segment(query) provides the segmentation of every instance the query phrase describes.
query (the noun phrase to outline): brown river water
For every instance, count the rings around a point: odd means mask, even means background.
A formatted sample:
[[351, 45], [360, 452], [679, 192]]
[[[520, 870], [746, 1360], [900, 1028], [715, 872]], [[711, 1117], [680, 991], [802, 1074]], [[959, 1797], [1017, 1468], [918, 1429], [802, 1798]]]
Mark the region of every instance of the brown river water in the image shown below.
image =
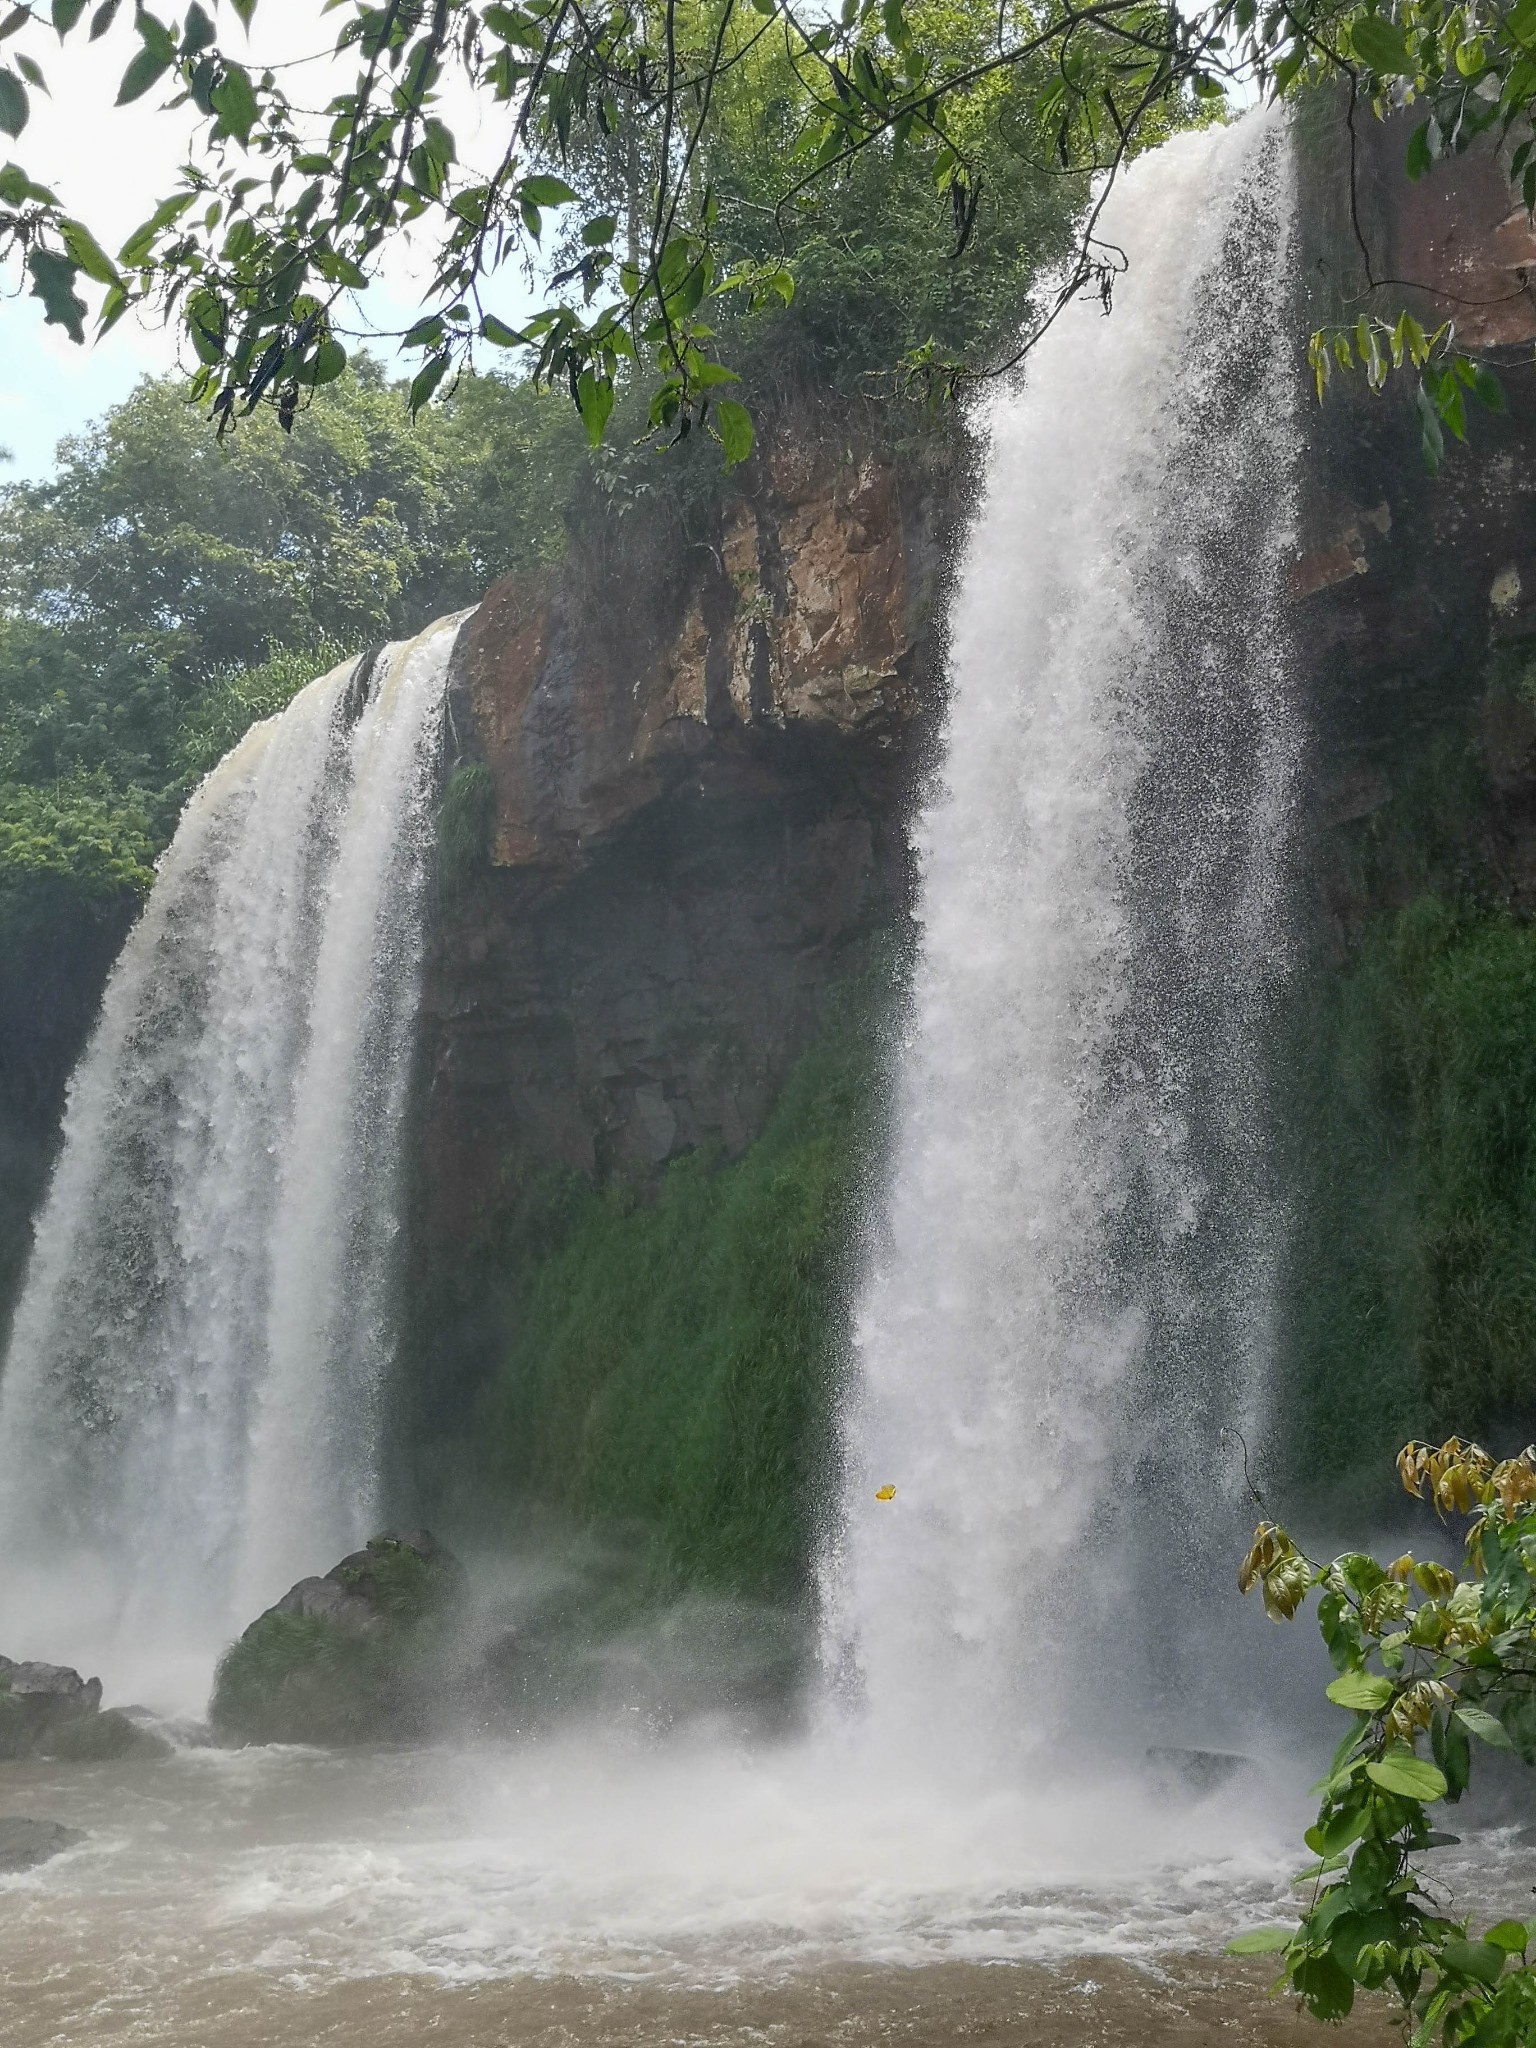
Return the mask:
[[[811, 1747], [751, 1750], [699, 1737], [662, 1744], [575, 1735], [513, 1749], [323, 1752], [187, 1748], [158, 1763], [0, 1766], [0, 1813], [59, 1821], [84, 1833], [78, 1845], [33, 1871], [0, 1878], [0, 2042], [9, 2047], [307, 2048], [308, 2043], [620, 2048], [622, 2044], [1031, 2044], [1031, 2048], [1141, 2048], [1322, 2042], [1314, 2025], [1268, 1994], [1269, 1968], [1221, 1956], [1231, 1933], [1282, 1914], [1300, 1818], [1295, 1801], [1263, 1786], [1171, 1807], [1105, 1778], [1024, 1796], [976, 1787], [923, 1785]], [[1457, 1852], [1449, 1888], [1500, 1911], [1528, 1907], [1536, 1863], [1522, 1830], [1504, 1827]], [[1361, 2012], [1340, 2037], [1363, 2046], [1398, 2038], [1381, 2008]]]

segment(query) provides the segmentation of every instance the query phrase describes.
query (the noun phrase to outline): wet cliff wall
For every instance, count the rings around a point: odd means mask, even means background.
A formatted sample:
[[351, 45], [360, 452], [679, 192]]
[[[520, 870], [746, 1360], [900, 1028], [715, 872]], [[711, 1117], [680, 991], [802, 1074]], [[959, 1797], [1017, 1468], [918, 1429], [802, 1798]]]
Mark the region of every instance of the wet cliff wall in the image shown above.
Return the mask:
[[[909, 797], [926, 758], [939, 698], [941, 602], [965, 466], [958, 439], [932, 433], [896, 448], [879, 414], [806, 406], [775, 423], [749, 466], [691, 499], [594, 516], [554, 575], [493, 588], [462, 642], [452, 691], [444, 821], [450, 849], [421, 1019], [420, 1134], [405, 1375], [416, 1463], [428, 1510], [451, 1517], [467, 1417], [482, 1482], [501, 1502], [533, 1495], [668, 1525], [700, 1486], [767, 1485], [751, 1514], [727, 1503], [724, 1520], [773, 1522], [774, 1472], [799, 1499], [813, 1483], [806, 1420], [830, 1342], [857, 1177], [869, 1145], [882, 1024], [892, 1013], [910, 933]], [[611, 1471], [601, 1444], [654, 1426], [662, 1398], [638, 1393], [695, 1344], [696, 1374], [677, 1373], [670, 1447]], [[725, 1572], [735, 1587], [791, 1576], [803, 1523], [773, 1553]], [[754, 1240], [785, 1232], [752, 1300], [720, 1305], [753, 1281]], [[702, 1432], [681, 1468], [670, 1470], [677, 1444]], [[714, 1275], [696, 1297], [689, 1267]]]
[[1293, 579], [1293, 619], [1312, 735], [1311, 768], [1299, 831], [1301, 928], [1295, 1011], [1280, 1044], [1277, 1119], [1292, 1222], [1276, 1387], [1288, 1484], [1296, 1491], [1390, 1493], [1390, 1455], [1409, 1434], [1459, 1430], [1522, 1443], [1536, 1431], [1536, 428], [1534, 238], [1493, 150], [1474, 151], [1413, 184], [1402, 166], [1413, 115], [1379, 125], [1329, 99], [1306, 109], [1301, 129], [1304, 317], [1308, 326], [1411, 307], [1429, 328], [1453, 318], [1461, 341], [1498, 362], [1508, 404], [1502, 416], [1469, 407], [1466, 448], [1450, 443], [1439, 475], [1426, 475], [1410, 379], [1373, 398], [1359, 377], [1337, 379], [1309, 418], [1305, 514]]

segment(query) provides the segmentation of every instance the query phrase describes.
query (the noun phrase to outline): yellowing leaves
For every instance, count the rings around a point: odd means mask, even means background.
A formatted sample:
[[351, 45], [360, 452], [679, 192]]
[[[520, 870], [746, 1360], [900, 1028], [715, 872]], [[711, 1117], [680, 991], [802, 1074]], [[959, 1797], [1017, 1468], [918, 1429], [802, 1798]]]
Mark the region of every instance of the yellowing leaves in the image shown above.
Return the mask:
[[887, 1483], [878, 1488], [875, 1493], [875, 1500], [882, 1503], [892, 1501], [896, 1495], [896, 1485]]
[[1507, 1515], [1536, 1500], [1536, 1446], [1529, 1446], [1515, 1457], [1497, 1463], [1481, 1446], [1454, 1436], [1437, 1447], [1415, 1441], [1407, 1445], [1397, 1459], [1398, 1471], [1405, 1490], [1416, 1498], [1427, 1498], [1443, 1520], [1448, 1514], [1467, 1514], [1497, 1499]]
[[1292, 1619], [1318, 1577], [1315, 1568], [1297, 1549], [1286, 1531], [1277, 1525], [1262, 1522], [1255, 1532], [1254, 1542], [1238, 1573], [1239, 1590], [1244, 1594], [1259, 1584], [1267, 1614], [1277, 1622]]

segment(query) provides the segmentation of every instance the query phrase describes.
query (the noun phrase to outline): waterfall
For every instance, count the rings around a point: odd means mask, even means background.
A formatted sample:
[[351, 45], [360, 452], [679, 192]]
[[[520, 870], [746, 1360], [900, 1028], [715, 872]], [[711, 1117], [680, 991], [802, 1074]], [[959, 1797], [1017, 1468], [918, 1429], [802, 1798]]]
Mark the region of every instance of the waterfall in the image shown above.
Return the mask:
[[289, 1584], [367, 1538], [379, 1512], [382, 1405], [391, 1355], [390, 1252], [399, 1227], [399, 1156], [413, 1045], [437, 744], [456, 617], [370, 661], [349, 662], [308, 685], [280, 716], [256, 726], [194, 793], [107, 987], [95, 1033], [71, 1083], [62, 1150], [41, 1215], [0, 1390], [0, 1641], [17, 1654], [57, 1658], [165, 1684], [178, 1666], [197, 1705], [217, 1649]]
[[823, 1571], [828, 1663], [863, 1703], [868, 1739], [992, 1769], [1021, 1745], [1112, 1727], [1128, 1692], [1140, 1727], [1176, 1705], [1168, 1649], [1215, 1719], [1214, 1678], [1198, 1657], [1204, 1584], [1219, 1571], [1227, 1642], [1233, 1638], [1232, 1546], [1251, 1515], [1232, 1482], [1234, 1436], [1262, 1427], [1270, 1248], [1280, 1219], [1262, 1167], [1264, 1018], [1285, 968], [1287, 822], [1300, 745], [1279, 618], [1297, 442], [1289, 147], [1281, 116], [1257, 113], [1234, 125], [1181, 136], [1127, 170], [1099, 230], [1128, 260], [1111, 314], [1075, 302], [1030, 355], [1022, 386], [992, 401], [985, 498], [965, 553], [952, 628], [947, 749], [918, 827], [920, 951], [903, 1053], [886, 1223], [870, 1254], [842, 1423], [843, 1502]]

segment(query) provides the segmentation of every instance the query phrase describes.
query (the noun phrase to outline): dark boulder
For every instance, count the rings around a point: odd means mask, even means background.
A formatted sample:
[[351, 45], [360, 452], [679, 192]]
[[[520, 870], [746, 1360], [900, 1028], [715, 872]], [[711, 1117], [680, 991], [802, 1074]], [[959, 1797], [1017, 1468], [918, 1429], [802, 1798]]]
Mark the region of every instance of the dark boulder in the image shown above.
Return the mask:
[[334, 1744], [410, 1739], [427, 1732], [446, 1688], [452, 1628], [462, 1586], [462, 1567], [426, 1530], [378, 1536], [322, 1576], [302, 1579], [245, 1631], [220, 1662], [209, 1712], [215, 1734], [223, 1741]]
[[0, 1873], [13, 1873], [35, 1867], [85, 1839], [83, 1832], [56, 1822], [20, 1817], [0, 1817]]
[[0, 1759], [56, 1754], [59, 1742], [67, 1742], [72, 1732], [97, 1718], [103, 1689], [99, 1678], [84, 1679], [73, 1669], [37, 1662], [22, 1662], [0, 1656]]

